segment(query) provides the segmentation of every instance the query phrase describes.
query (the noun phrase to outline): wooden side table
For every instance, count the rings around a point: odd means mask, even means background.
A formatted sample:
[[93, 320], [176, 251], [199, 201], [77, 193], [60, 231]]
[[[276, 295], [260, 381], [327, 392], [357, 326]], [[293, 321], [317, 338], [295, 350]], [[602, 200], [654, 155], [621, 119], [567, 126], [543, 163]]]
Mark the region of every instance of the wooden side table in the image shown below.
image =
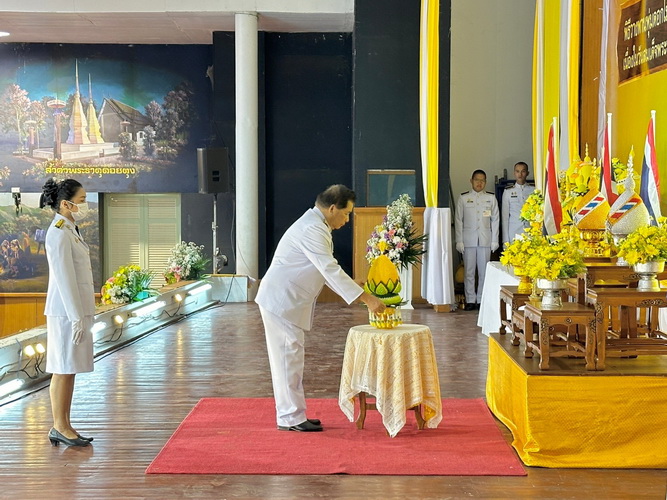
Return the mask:
[[[530, 293], [518, 293], [518, 286], [513, 286], [503, 285], [500, 289], [500, 307], [499, 311], [500, 315], [500, 322], [499, 333], [504, 336], [507, 327], [513, 334], [513, 344], [515, 339], [512, 323], [512, 316], [514, 311], [529, 301]], [[510, 305], [510, 315], [508, 319], [507, 315], [507, 306]]]
[[[661, 290], [656, 292], [646, 291], [640, 291], [636, 289], [595, 288], [587, 290], [586, 301], [594, 307], [596, 322], [597, 370], [605, 370], [606, 356], [627, 357], [642, 354], [667, 354], [667, 339], [658, 336], [652, 337], [651, 333], [657, 328], [657, 319], [651, 318], [648, 335], [640, 337], [637, 330], [637, 309], [667, 307], [667, 290]], [[618, 335], [610, 335], [609, 328], [610, 311], [615, 310], [620, 311], [621, 325]]]
[[[539, 369], [548, 370], [550, 357], [584, 357], [586, 361], [586, 370], [596, 370], [595, 357], [595, 312], [592, 308], [576, 303], [565, 302], [559, 309], [543, 309], [541, 304], [527, 303], [524, 310], [524, 331], [526, 346], [525, 357], [532, 357], [532, 352], [537, 351], [540, 355]], [[585, 330], [585, 340], [583, 345], [571, 338], [568, 332], [556, 332], [553, 325], [582, 325]], [[535, 325], [537, 325], [539, 342], [535, 343], [533, 336]], [[552, 351], [551, 347], [560, 347], [560, 349]]]

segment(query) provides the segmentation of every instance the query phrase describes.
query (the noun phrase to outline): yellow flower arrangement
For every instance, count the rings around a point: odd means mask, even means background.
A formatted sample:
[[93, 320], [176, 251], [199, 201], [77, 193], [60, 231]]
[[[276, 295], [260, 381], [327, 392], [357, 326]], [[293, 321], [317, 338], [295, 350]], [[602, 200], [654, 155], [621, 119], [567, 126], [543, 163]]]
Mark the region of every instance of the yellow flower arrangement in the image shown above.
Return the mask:
[[661, 217], [658, 221], [658, 226], [647, 226], [641, 227], [629, 234], [620, 244], [618, 248], [618, 257], [623, 258], [630, 265], [655, 261], [667, 261], [667, 218]]
[[541, 224], [544, 218], [544, 198], [540, 190], [535, 190], [527, 198], [521, 210], [519, 218], [523, 221], [533, 222]]
[[532, 251], [525, 264], [528, 276], [534, 279], [545, 279], [549, 280], [564, 279], [574, 277], [585, 269], [583, 252], [581, 246], [580, 240], [574, 238], [566, 231], [553, 236], [534, 236]]
[[[612, 158], [612, 167], [613, 177], [616, 184], [616, 190], [619, 195], [625, 191], [625, 184], [624, 182], [627, 176], [629, 171], [628, 167], [617, 158]], [[633, 176], [636, 186], [640, 186], [640, 175], [633, 172]], [[631, 153], [632, 157], [635, 154]]]
[[511, 243], [507, 244], [500, 258], [501, 265], [512, 266], [516, 268], [525, 268], [527, 262], [530, 257], [535, 254], [539, 245], [538, 240], [539, 235], [529, 229], [527, 229], [524, 233], [516, 237]]

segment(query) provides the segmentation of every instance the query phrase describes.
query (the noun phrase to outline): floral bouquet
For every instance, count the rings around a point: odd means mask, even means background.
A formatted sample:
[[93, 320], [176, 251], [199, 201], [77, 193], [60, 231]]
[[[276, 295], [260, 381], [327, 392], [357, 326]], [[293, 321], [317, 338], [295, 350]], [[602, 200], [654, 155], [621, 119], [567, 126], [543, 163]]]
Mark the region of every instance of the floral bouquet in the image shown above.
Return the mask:
[[157, 294], [150, 286], [155, 273], [141, 268], [137, 265], [126, 265], [118, 268], [111, 277], [106, 280], [101, 290], [101, 299], [103, 304], [121, 304], [140, 301]]
[[630, 265], [655, 261], [667, 261], [667, 218], [661, 217], [658, 221], [658, 226], [647, 226], [641, 227], [630, 233], [620, 244], [618, 248], [618, 257], [624, 259]]
[[525, 268], [528, 259], [534, 255], [539, 248], [540, 243], [541, 234], [536, 234], [527, 229], [525, 232], [515, 238], [511, 243], [507, 244], [500, 258], [501, 265], [510, 266], [517, 268]]
[[527, 198], [520, 212], [520, 220], [532, 223], [539, 223], [540, 227], [544, 219], [544, 198], [540, 190], [535, 189]]
[[167, 262], [168, 266], [164, 273], [167, 284], [172, 284], [182, 280], [196, 280], [205, 277], [204, 271], [210, 260], [204, 256], [202, 252], [204, 247], [196, 245], [194, 242], [180, 242], [171, 249], [171, 255]]
[[541, 279], [552, 280], [572, 278], [585, 269], [583, 251], [578, 239], [572, 239], [568, 232], [562, 232], [552, 236], [533, 236], [532, 251], [524, 266], [529, 276], [534, 279]]
[[371, 264], [378, 256], [386, 254], [391, 261], [398, 267], [407, 268], [411, 265], [421, 262], [421, 255], [425, 253], [423, 245], [428, 235], [417, 235], [412, 218], [413, 207], [409, 195], [403, 193], [399, 198], [387, 206], [387, 212], [382, 224], [376, 226], [367, 243], [367, 250], [366, 259]]

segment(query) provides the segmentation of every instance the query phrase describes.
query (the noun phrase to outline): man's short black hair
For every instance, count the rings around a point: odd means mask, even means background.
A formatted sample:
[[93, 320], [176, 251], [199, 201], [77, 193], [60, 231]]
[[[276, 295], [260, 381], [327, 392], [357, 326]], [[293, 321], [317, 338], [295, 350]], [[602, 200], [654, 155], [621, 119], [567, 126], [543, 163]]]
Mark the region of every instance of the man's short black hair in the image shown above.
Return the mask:
[[472, 179], [476, 176], [474, 175], [480, 174], [484, 175], [485, 179], [487, 178], [486, 172], [485, 171], [481, 169], [477, 169], [472, 173], [471, 178]]
[[528, 164], [526, 162], [520, 161], [516, 163], [515, 163], [514, 167], [521, 165], [525, 166], [528, 171], [529, 169]]
[[327, 208], [334, 204], [339, 209], [343, 209], [347, 207], [349, 201], [356, 202], [356, 196], [354, 191], [341, 184], [336, 184], [328, 187], [317, 196], [316, 203], [318, 205]]

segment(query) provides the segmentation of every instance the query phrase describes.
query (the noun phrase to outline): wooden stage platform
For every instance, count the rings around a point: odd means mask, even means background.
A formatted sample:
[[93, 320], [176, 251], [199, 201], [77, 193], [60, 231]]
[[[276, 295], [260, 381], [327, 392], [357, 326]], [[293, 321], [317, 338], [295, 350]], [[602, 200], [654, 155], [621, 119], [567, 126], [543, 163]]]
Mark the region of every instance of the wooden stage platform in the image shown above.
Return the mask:
[[489, 338], [489, 352], [486, 394], [489, 409], [512, 431], [514, 448], [526, 465], [548, 467], [593, 468], [667, 468], [667, 407], [667, 356], [640, 356], [636, 358], [608, 358], [605, 371], [587, 371], [584, 358], [551, 358], [549, 370], [539, 370], [539, 354], [531, 358], [524, 358], [523, 346], [512, 346], [511, 335], [492, 334]]

